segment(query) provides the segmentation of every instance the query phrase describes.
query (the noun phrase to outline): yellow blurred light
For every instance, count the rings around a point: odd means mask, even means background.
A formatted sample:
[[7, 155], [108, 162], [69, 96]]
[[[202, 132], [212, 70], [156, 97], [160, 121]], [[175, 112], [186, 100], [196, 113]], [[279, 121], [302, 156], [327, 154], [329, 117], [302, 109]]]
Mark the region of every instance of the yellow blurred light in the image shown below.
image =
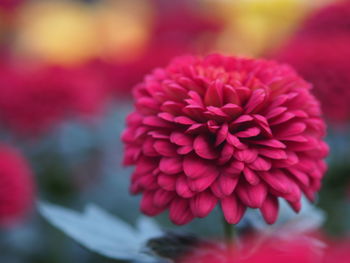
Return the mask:
[[149, 7], [145, 1], [129, 0], [131, 1], [110, 1], [102, 2], [98, 8], [96, 14], [98, 38], [102, 40], [100, 47], [101, 56], [106, 59], [111, 59], [121, 61], [126, 61], [131, 60], [139, 56], [148, 42], [150, 37], [151, 17]]
[[51, 1], [47, 2], [43, 1], [41, 2], [34, 2], [20, 10], [20, 20], [15, 47], [19, 53], [40, 58], [49, 62], [68, 64], [74, 64], [85, 60], [96, 54], [98, 43], [95, 32], [95, 23], [90, 9], [86, 6], [77, 2], [57, 1]]
[[314, 7], [309, 0], [224, 0], [220, 0], [215, 3], [218, 5], [220, 14], [226, 19], [227, 24], [226, 29], [223, 34], [218, 43], [218, 48], [224, 51], [237, 53], [243, 55], [257, 56], [262, 55], [280, 44], [289, 35], [293, 32], [308, 12]]
[[[122, 1], [103, 1], [93, 5], [76, 2], [60, 0], [54, 1], [37, 1], [31, 2], [20, 10], [18, 27], [14, 47], [19, 55], [41, 60], [51, 63], [56, 63], [66, 65], [72, 65], [82, 63], [92, 58], [99, 57], [108, 58], [124, 61], [132, 58], [140, 53], [143, 47], [148, 40], [149, 34], [149, 21], [147, 8], [142, 8], [146, 5], [139, 4], [140, 1], [132, 0], [126, 2]], [[129, 4], [116, 4], [121, 2]]]

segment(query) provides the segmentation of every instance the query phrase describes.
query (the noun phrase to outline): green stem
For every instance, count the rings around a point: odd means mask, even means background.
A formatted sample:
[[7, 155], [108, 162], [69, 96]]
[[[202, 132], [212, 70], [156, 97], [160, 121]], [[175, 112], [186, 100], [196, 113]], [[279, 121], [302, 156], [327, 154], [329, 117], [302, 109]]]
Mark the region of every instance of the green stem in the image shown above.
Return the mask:
[[224, 235], [226, 246], [227, 252], [228, 262], [230, 262], [234, 256], [233, 253], [233, 249], [234, 239], [236, 234], [234, 224], [229, 224], [223, 217], [223, 223]]
[[224, 218], [223, 221], [224, 233], [225, 241], [230, 243], [231, 245], [233, 242], [233, 240], [235, 236], [235, 229], [233, 224], [229, 224]]

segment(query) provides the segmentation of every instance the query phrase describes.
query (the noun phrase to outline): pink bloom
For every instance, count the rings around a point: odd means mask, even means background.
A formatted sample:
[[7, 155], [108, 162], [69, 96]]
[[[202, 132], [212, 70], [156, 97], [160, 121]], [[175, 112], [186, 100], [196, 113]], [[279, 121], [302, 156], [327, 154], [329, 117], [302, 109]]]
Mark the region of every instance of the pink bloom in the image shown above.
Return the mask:
[[66, 68], [51, 66], [34, 68], [28, 65], [23, 65], [23, 67], [10, 65], [10, 63], [5, 63], [0, 66], [0, 84], [1, 88], [0, 105], [0, 120], [9, 128], [19, 133], [26, 134], [34, 134], [48, 131], [58, 124], [64, 119], [73, 116], [86, 117], [99, 111], [104, 104], [106, 96], [104, 81], [98, 73], [92, 69], [86, 67], [76, 68]]
[[24, 217], [32, 207], [34, 196], [34, 185], [31, 171], [26, 161], [16, 150], [9, 146], [2, 144], [0, 146], [0, 225], [7, 227], [12, 225], [23, 219]]
[[131, 190], [133, 194], [142, 193], [141, 211], [150, 216], [157, 215], [166, 209], [170, 209], [170, 219], [176, 224], [185, 224], [197, 217], [206, 217], [219, 202], [227, 221], [233, 224], [238, 223], [244, 214], [247, 207], [259, 209], [267, 222], [272, 223], [276, 220], [278, 212], [278, 197], [286, 199], [295, 211], [299, 211], [301, 205], [300, 200], [303, 192], [312, 201], [315, 193], [319, 190], [326, 166], [323, 160], [329, 150], [323, 139], [325, 132], [325, 123], [320, 117], [319, 103], [310, 93], [310, 85], [304, 81], [289, 67], [270, 61], [212, 55], [203, 58], [183, 57], [175, 60], [165, 69], [158, 68], [151, 74], [146, 76], [143, 82], [134, 88], [134, 93], [136, 110], [127, 117], [127, 128], [122, 138], [125, 143], [125, 164], [137, 166], [132, 176]]
[[[199, 246], [190, 253], [182, 258], [181, 263], [190, 263], [194, 262], [199, 263], [297, 263], [324, 263], [324, 253], [323, 248], [318, 245], [322, 242], [319, 239], [318, 243], [314, 242], [310, 239], [304, 237], [302, 238], [291, 238], [290, 240], [270, 239], [266, 239], [262, 242], [258, 239], [243, 240], [239, 245], [245, 249], [240, 249], [233, 246], [229, 254], [226, 249], [221, 249], [219, 245], [208, 250], [205, 246]], [[338, 261], [330, 261], [326, 263], [335, 263]]]
[[309, 18], [300, 30], [274, 57], [279, 60], [290, 64], [308, 81], [314, 84], [315, 96], [321, 101], [321, 105], [326, 116], [331, 121], [337, 123], [341, 123], [350, 119], [350, 108], [349, 104], [350, 94], [350, 78], [349, 74], [350, 68], [350, 52], [349, 48], [350, 42], [350, 1], [342, 1], [344, 2], [334, 4], [322, 9]]

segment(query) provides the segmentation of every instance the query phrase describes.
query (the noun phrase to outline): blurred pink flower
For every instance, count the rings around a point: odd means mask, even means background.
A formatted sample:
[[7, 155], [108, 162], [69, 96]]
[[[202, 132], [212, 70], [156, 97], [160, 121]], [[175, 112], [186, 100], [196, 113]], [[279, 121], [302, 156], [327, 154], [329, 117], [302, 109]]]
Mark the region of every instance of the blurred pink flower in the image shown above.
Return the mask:
[[177, 59], [164, 69], [158, 68], [133, 90], [136, 110], [127, 117], [127, 128], [122, 137], [125, 144], [125, 164], [137, 166], [132, 176], [131, 190], [134, 194], [143, 193], [140, 210], [151, 217], [169, 208], [171, 220], [176, 224], [186, 224], [194, 218], [207, 216], [219, 202], [228, 223], [238, 223], [248, 207], [259, 208], [268, 224], [276, 220], [278, 212], [278, 197], [286, 199], [295, 211], [299, 211], [302, 192], [311, 200], [319, 189], [326, 167], [324, 160], [329, 148], [323, 141], [326, 126], [320, 116], [319, 104], [310, 92], [310, 85], [304, 81], [289, 67], [269, 61], [222, 56], [218, 54], [200, 58], [188, 56]]
[[350, 94], [350, 78], [349, 74], [350, 68], [350, 1], [342, 1], [342, 2], [331, 5], [318, 11], [308, 19], [299, 31], [275, 56], [276, 59], [291, 64], [305, 79], [313, 84], [316, 97], [321, 101], [321, 105], [326, 116], [331, 122], [340, 123], [350, 120], [350, 108], [349, 104]]
[[[316, 241], [305, 237], [291, 237], [291, 239], [287, 240], [276, 239], [272, 238], [259, 242], [259, 238], [255, 238], [241, 241], [240, 247], [235, 246], [233, 245], [230, 252], [217, 246], [216, 250], [211, 247], [211, 251], [200, 246], [184, 257], [180, 262], [183, 263], [190, 263], [194, 262], [199, 263], [297, 263], [324, 263], [324, 247], [320, 246], [321, 240]], [[326, 263], [335, 263], [338, 261], [330, 261]]]
[[104, 104], [107, 95], [105, 82], [101, 75], [95, 70], [87, 67], [71, 68], [67, 68], [51, 66], [47, 66], [36, 68], [26, 65], [22, 67], [17, 67], [6, 64], [0, 65], [0, 84], [1, 88], [0, 105], [0, 119], [5, 125], [21, 134], [35, 134], [47, 131], [66, 118], [73, 116], [85, 117], [98, 112]]
[[27, 162], [18, 151], [13, 148], [4, 144], [0, 144], [0, 225], [4, 227], [8, 227], [23, 219], [32, 207], [34, 199], [34, 186], [31, 169], [29, 167]]

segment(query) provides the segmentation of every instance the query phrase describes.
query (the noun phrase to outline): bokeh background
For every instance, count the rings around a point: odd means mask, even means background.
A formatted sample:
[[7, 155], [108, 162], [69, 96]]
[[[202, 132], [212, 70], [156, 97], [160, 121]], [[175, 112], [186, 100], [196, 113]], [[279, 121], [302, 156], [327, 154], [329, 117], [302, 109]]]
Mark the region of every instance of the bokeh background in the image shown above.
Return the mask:
[[[328, 159], [329, 169], [316, 204], [327, 216], [323, 231], [337, 237], [348, 235], [350, 228], [350, 1], [311, 0], [87, 0], [0, 0], [0, 262], [11, 263], [112, 262], [82, 248], [43, 220], [35, 209], [35, 200], [45, 200], [79, 210], [86, 204], [92, 202], [133, 224], [140, 215], [138, 208], [139, 197], [130, 196], [128, 192], [130, 169], [122, 167], [123, 146], [120, 141], [126, 115], [132, 107], [132, 87], [154, 68], [165, 65], [175, 56], [187, 54], [204, 55], [213, 52], [274, 59], [293, 65], [302, 76], [314, 84], [314, 93], [320, 99], [328, 127], [327, 140], [331, 147], [331, 153]], [[195, 221], [182, 229], [206, 236], [221, 236], [220, 217], [213, 212], [209, 217]], [[164, 214], [156, 218], [165, 227], [173, 227]]]

